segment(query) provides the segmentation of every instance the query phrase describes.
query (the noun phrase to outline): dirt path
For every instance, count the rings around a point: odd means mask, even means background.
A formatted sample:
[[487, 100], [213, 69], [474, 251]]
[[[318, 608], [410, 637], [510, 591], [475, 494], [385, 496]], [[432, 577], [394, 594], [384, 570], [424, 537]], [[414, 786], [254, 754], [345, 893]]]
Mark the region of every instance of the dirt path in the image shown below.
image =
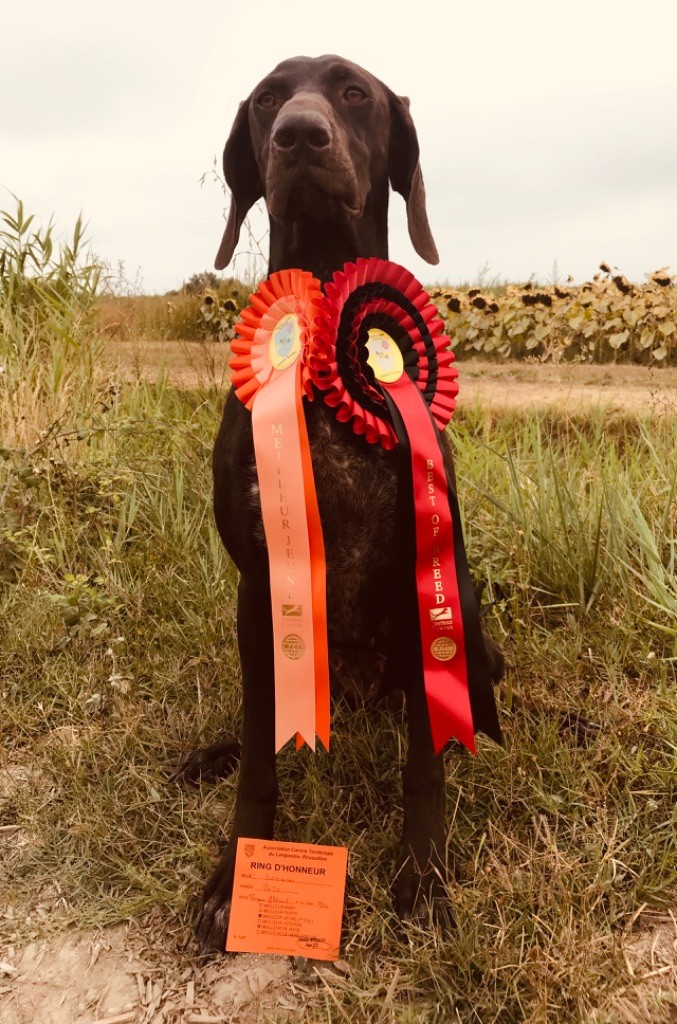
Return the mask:
[[248, 954], [201, 959], [196, 957], [193, 936], [167, 926], [158, 910], [131, 924], [93, 931], [74, 931], [15, 950], [0, 951], [0, 1024], [149, 1024], [254, 1024], [261, 1020], [297, 1019], [302, 1008], [329, 988], [337, 989], [346, 984], [346, 972], [328, 965], [307, 963], [294, 967], [290, 958]]
[[677, 414], [677, 369], [608, 365], [558, 365], [517, 363], [496, 364], [480, 362], [460, 362], [459, 367], [459, 408], [479, 402], [498, 408], [521, 409], [552, 406], [566, 407], [572, 410], [597, 406], [637, 413], [645, 412]]
[[[464, 361], [459, 363], [459, 407], [470, 407], [479, 401], [494, 408], [521, 409], [565, 405], [572, 410], [595, 405], [638, 413], [644, 411], [677, 413], [677, 368], [656, 368], [619, 365], [548, 364], [517, 362], [499, 364], [482, 361]], [[151, 341], [147, 342], [110, 342], [105, 353], [105, 362], [123, 377], [132, 379], [138, 375], [147, 380], [155, 379], [160, 368], [164, 368], [173, 383], [185, 387], [213, 384], [226, 385], [229, 346], [212, 343], [191, 343], [176, 341]]]

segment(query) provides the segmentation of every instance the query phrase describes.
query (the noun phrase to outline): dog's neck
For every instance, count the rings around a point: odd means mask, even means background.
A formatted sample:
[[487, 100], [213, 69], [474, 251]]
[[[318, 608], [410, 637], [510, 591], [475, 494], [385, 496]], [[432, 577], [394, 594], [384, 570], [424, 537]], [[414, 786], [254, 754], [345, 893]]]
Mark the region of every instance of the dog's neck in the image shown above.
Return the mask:
[[367, 198], [362, 216], [345, 224], [330, 222], [319, 222], [306, 217], [300, 218], [289, 223], [282, 223], [270, 218], [270, 243], [269, 274], [279, 270], [295, 268], [309, 271], [323, 283], [331, 279], [333, 273], [347, 262], [362, 257], [373, 256], [388, 259], [387, 221], [388, 205], [387, 187], [379, 196], [374, 189]]

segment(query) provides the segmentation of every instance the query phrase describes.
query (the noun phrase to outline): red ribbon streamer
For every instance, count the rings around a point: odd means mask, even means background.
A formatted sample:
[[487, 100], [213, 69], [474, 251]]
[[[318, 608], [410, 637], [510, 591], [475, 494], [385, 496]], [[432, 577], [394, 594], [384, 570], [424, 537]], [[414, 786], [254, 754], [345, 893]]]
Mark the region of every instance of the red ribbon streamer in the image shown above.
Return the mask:
[[397, 408], [409, 438], [414, 494], [416, 533], [416, 577], [425, 689], [435, 753], [439, 753], [450, 738], [456, 738], [472, 752], [476, 752], [461, 608], [454, 551], [452, 517], [448, 498], [446, 473], [439, 441], [419, 389], [405, 372], [396, 382], [381, 384]]

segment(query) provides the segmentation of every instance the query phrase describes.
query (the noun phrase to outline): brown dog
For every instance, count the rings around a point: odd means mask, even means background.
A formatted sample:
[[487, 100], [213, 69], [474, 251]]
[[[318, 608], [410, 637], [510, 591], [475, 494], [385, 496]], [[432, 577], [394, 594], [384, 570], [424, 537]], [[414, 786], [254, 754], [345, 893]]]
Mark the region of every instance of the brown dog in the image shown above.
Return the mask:
[[[216, 261], [217, 270], [230, 263], [246, 213], [259, 198], [265, 198], [271, 220], [269, 272], [298, 267], [325, 281], [347, 261], [362, 256], [388, 257], [387, 226], [389, 184], [406, 200], [410, 236], [417, 253], [433, 264], [439, 260], [427, 219], [417, 137], [408, 104], [368, 72], [337, 56], [289, 59], [276, 67], [241, 104], [224, 151], [224, 173], [232, 194], [230, 213]], [[443, 759], [434, 754], [423, 687], [408, 675], [401, 637], [390, 637], [387, 599], [393, 574], [393, 545], [398, 455], [364, 443], [318, 399], [305, 405], [327, 559], [328, 621], [332, 683], [367, 692], [381, 676], [381, 691], [399, 687], [407, 703], [409, 746], [403, 774], [404, 823], [400, 861], [395, 884], [395, 907], [401, 917], [422, 914], [428, 902], [436, 915], [446, 916], [444, 793]], [[251, 429], [251, 415], [231, 391], [214, 448], [214, 508], [219, 533], [240, 573], [237, 619], [243, 690], [242, 754], [232, 835], [203, 895], [197, 927], [201, 948], [223, 950], [228, 919], [237, 837], [272, 838], [278, 789], [275, 769], [273, 645], [267, 558], [262, 526]], [[236, 742], [228, 740], [186, 756], [174, 776], [190, 780], [225, 775], [240, 757]], [[499, 649], [486, 641], [495, 681], [501, 677], [504, 663]], [[447, 467], [453, 479], [452, 455], [447, 451]], [[390, 653], [384, 672], [381, 652]]]

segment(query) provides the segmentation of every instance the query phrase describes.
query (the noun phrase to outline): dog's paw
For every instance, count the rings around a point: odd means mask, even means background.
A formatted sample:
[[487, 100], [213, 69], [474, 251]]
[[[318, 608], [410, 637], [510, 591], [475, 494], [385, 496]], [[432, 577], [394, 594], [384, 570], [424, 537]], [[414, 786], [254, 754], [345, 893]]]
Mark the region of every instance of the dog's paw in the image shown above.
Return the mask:
[[215, 952], [224, 952], [230, 912], [234, 873], [235, 852], [230, 843], [224, 855], [205, 886], [196, 921], [196, 934], [199, 946], [199, 951], [203, 955]]
[[230, 897], [221, 903], [216, 894], [203, 902], [200, 908], [196, 924], [196, 933], [200, 955], [206, 955], [216, 953], [225, 953], [225, 946], [230, 914], [231, 902]]
[[210, 782], [226, 778], [235, 770], [240, 760], [240, 744], [234, 739], [230, 739], [204, 748], [199, 748], [188, 753], [170, 775], [170, 781], [180, 783], [187, 782], [197, 786], [201, 781]]
[[422, 928], [438, 926], [445, 935], [453, 928], [453, 913], [446, 880], [441, 866], [429, 862], [422, 871], [411, 856], [401, 862], [394, 884], [394, 902], [396, 913], [401, 920]]

